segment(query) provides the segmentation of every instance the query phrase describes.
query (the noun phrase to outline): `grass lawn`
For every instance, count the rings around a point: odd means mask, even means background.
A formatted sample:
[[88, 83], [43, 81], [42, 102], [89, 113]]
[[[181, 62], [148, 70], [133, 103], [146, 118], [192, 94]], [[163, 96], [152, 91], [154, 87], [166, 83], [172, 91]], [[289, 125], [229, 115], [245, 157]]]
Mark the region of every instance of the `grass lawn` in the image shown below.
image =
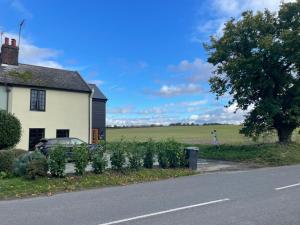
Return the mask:
[[285, 165], [300, 164], [300, 144], [291, 144], [287, 145], [273, 144], [258, 144], [254, 145], [241, 145], [243, 146], [235, 145], [221, 145], [219, 150], [214, 147], [207, 145], [198, 145], [199, 149], [199, 157], [206, 159], [212, 159], [232, 161], [240, 162], [253, 163], [258, 164], [264, 166], [280, 166]]
[[103, 174], [97, 175], [90, 173], [83, 177], [75, 176], [68, 176], [64, 178], [42, 178], [34, 180], [28, 180], [18, 177], [14, 178], [0, 179], [0, 200], [15, 198], [30, 197], [44, 195], [50, 195], [61, 192], [68, 192], [91, 188], [111, 186], [124, 185], [135, 183], [145, 182], [191, 175], [196, 173], [187, 169], [143, 169], [138, 171], [131, 171], [127, 170], [123, 173], [120, 173], [111, 171], [107, 171]]
[[[119, 140], [122, 136], [128, 139], [132, 139], [136, 138], [137, 141], [146, 141], [149, 137], [155, 140], [159, 140], [167, 138], [173, 138], [177, 141], [182, 143], [195, 144], [210, 144], [212, 139], [210, 132], [216, 129], [219, 141], [222, 144], [253, 144], [252, 140], [239, 133], [241, 126], [233, 125], [212, 125], [208, 126], [183, 126], [161, 127], [134, 128], [125, 128], [117, 129], [107, 128], [107, 141], [115, 141]], [[276, 141], [275, 135], [264, 139], [265, 142], [272, 142]], [[292, 140], [299, 142], [300, 144], [300, 136], [296, 131]]]

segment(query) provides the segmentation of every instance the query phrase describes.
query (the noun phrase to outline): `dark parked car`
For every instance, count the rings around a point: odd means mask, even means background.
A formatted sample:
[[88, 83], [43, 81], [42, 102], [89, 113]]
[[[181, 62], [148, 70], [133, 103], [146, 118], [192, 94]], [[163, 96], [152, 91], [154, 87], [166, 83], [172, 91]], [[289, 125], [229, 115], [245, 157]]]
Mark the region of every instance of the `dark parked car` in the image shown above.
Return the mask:
[[36, 146], [35, 144], [35, 149], [41, 151], [44, 155], [48, 156], [50, 151], [55, 147], [58, 146], [62, 146], [66, 148], [66, 152], [67, 158], [71, 159], [72, 157], [72, 151], [74, 146], [76, 145], [87, 144], [90, 156], [91, 154], [95, 148], [95, 145], [91, 144], [88, 144], [81, 140], [77, 138], [55, 138], [47, 139], [43, 138], [45, 139], [41, 139], [39, 143]]

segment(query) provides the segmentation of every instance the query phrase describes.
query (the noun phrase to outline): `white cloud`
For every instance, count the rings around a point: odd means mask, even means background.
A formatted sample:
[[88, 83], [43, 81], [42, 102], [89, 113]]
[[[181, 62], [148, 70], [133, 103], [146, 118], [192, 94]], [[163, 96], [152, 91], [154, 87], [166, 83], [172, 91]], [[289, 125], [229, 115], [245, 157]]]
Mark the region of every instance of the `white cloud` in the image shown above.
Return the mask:
[[207, 10], [211, 11], [213, 15], [213, 18], [208, 20], [203, 18], [205, 14], [200, 14], [201, 16], [195, 27], [193, 34], [192, 32], [191, 41], [196, 42], [202, 43], [208, 41], [209, 36], [213, 35], [218, 37], [222, 35], [225, 22], [232, 18], [232, 17], [236, 18], [240, 18], [242, 12], [247, 10], [251, 10], [255, 12], [260, 11], [267, 9], [275, 13], [279, 9], [281, 2], [294, 2], [297, 0], [212, 0]]
[[203, 124], [204, 123], [213, 123], [234, 124], [240, 124], [244, 121], [244, 117], [249, 111], [253, 109], [252, 105], [248, 107], [248, 109], [244, 111], [242, 110], [237, 109], [237, 104], [234, 104], [230, 106], [226, 108], [226, 107], [219, 108], [208, 111], [203, 114], [195, 114], [191, 115], [189, 119], [194, 122], [197, 123]]
[[[166, 104], [159, 106], [152, 107], [144, 109], [136, 109], [131, 106], [126, 106], [118, 108], [108, 109], [107, 124], [111, 126], [114, 125], [124, 126], [143, 125], [149, 125], [153, 124], [162, 125], [168, 125], [171, 123], [175, 123], [179, 122], [186, 123], [194, 123], [198, 124], [209, 123], [237, 124], [242, 124], [244, 117], [253, 107], [251, 105], [247, 111], [237, 110], [236, 104], [233, 105], [227, 108], [221, 106], [212, 108], [205, 107], [201, 108], [197, 106], [203, 106], [204, 103], [205, 105], [205, 101], [199, 100], [200, 101], [180, 102], [175, 102]], [[184, 106], [192, 105], [192, 107], [184, 107]], [[189, 110], [189, 108], [193, 109], [194, 107], [195, 111]]]
[[[19, 56], [19, 62], [22, 63], [35, 65], [48, 67], [57, 68], [64, 68], [61, 64], [56, 61], [56, 59], [61, 53], [61, 51], [56, 50], [48, 48], [41, 48], [33, 44], [32, 42], [27, 39], [23, 37], [21, 37], [21, 42]], [[4, 33], [4, 37], [6, 37], [13, 38], [17, 40], [18, 40], [18, 35], [13, 33]]]
[[182, 95], [199, 93], [202, 91], [201, 87], [198, 85], [190, 83], [190, 84], [172, 85], [163, 85], [160, 89], [160, 90], [155, 93], [158, 95], [164, 97], [170, 97]]
[[103, 80], [97, 80], [99, 79], [95, 80], [89, 80], [88, 83], [94, 84], [98, 86], [102, 85], [104, 82]]
[[158, 125], [169, 125], [170, 123], [174, 123], [178, 121], [180, 119], [176, 117], [155, 116], [145, 116], [147, 117], [133, 118], [129, 117], [121, 118], [107, 118], [106, 122], [108, 126], [115, 126], [113, 125], [122, 126], [134, 126], [149, 125], [153, 124]]
[[22, 0], [11, 0], [10, 2], [10, 6], [18, 12], [22, 14], [24, 17], [28, 18], [32, 18], [33, 16], [31, 12], [27, 9], [21, 1]]
[[214, 0], [213, 3], [213, 7], [221, 13], [225, 14], [229, 16], [237, 16], [242, 12], [247, 10], [251, 10], [255, 11], [267, 9], [274, 12], [278, 10], [281, 2], [294, 2], [297, 0], [244, 0]]
[[144, 115], [153, 115], [151, 116], [158, 115], [164, 115], [166, 116], [172, 114], [182, 113], [189, 112], [189, 108], [193, 108], [202, 109], [198, 107], [200, 106], [204, 106], [207, 102], [207, 100], [198, 100], [194, 101], [173, 102], [161, 105], [144, 108], [137, 109], [137, 108], [130, 105], [120, 107], [108, 108], [108, 113], [111, 114], [119, 114]]
[[109, 114], [126, 114], [133, 113], [134, 108], [131, 106], [123, 106], [125, 107], [121, 107], [109, 108], [108, 111]]
[[194, 106], [205, 105], [207, 102], [207, 100], [199, 100], [197, 101], [183, 102], [180, 103], [181, 106]]
[[169, 65], [168, 68], [171, 71], [177, 73], [183, 73], [185, 74], [186, 78], [189, 82], [206, 81], [212, 76], [213, 66], [199, 58], [195, 58], [194, 61], [183, 60], [177, 65]]

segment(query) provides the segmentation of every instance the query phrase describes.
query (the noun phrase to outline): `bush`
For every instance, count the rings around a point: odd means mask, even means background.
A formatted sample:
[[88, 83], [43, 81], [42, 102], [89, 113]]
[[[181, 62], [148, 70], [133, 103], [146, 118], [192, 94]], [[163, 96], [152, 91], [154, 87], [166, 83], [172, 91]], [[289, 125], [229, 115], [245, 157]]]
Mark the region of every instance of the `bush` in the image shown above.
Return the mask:
[[11, 173], [12, 173], [13, 169], [14, 155], [12, 151], [10, 150], [1, 150], [0, 153], [0, 172]]
[[5, 112], [7, 111], [0, 110], [0, 149], [4, 149], [9, 148], [14, 146], [20, 141], [21, 135], [21, 124], [19, 120], [13, 115], [10, 113]]
[[114, 142], [110, 144], [109, 148], [111, 165], [113, 170], [118, 170], [118, 171], [122, 170], [125, 165], [125, 161], [126, 153], [125, 151], [127, 146], [127, 143], [124, 142], [123, 139], [122, 140], [118, 142]]
[[89, 157], [88, 148], [86, 144], [82, 144], [80, 145], [76, 145], [73, 149], [73, 160], [75, 164], [75, 173], [78, 175], [83, 175], [88, 164]]
[[28, 179], [35, 179], [39, 177], [43, 177], [47, 176], [48, 169], [48, 165], [46, 157], [38, 159], [35, 159], [29, 162], [26, 169], [26, 173], [25, 177]]
[[169, 167], [173, 168], [177, 168], [181, 166], [185, 166], [186, 164], [185, 159], [185, 155], [181, 144], [172, 139], [169, 139], [164, 142], [165, 147], [163, 148], [165, 149]]
[[21, 149], [12, 149], [11, 151], [13, 152], [14, 156], [15, 159], [19, 157], [24, 154], [28, 153], [28, 151]]
[[157, 143], [158, 161], [160, 167], [163, 168], [167, 168], [168, 166], [168, 159], [167, 155], [166, 146], [164, 142], [162, 141], [161, 141]]
[[[46, 167], [47, 163], [46, 159], [44, 155], [38, 151], [33, 151], [35, 152], [26, 152], [28, 153], [22, 155], [15, 161], [14, 166], [14, 174], [18, 176], [23, 176], [27, 178], [34, 178], [38, 176], [46, 176], [48, 169], [48, 167]], [[34, 165], [31, 164], [36, 164], [43, 165], [33, 171], [33, 169]], [[39, 170], [39, 172], [36, 171]], [[44, 170], [43, 171], [43, 172], [40, 171]]]
[[129, 162], [129, 167], [132, 169], [136, 169], [136, 170], [141, 168], [142, 167], [143, 157], [143, 149], [141, 145], [139, 145], [136, 141], [132, 141], [134, 142], [127, 143], [127, 154]]
[[166, 167], [174, 168], [183, 167], [187, 165], [187, 161], [186, 156], [181, 144], [177, 142], [172, 139], [167, 139], [166, 141], [162, 141], [157, 143], [158, 153], [158, 158], [159, 164], [161, 168], [168, 168]]
[[9, 176], [9, 174], [5, 172], [1, 171], [0, 172], [0, 180], [3, 179], [10, 177]]
[[66, 165], [66, 151], [65, 147], [61, 146], [57, 146], [50, 150], [49, 155], [49, 162], [48, 160], [50, 172], [52, 176], [59, 177], [63, 177]]
[[100, 141], [96, 146], [91, 157], [92, 162], [92, 166], [94, 173], [99, 174], [104, 172], [106, 165], [107, 167], [107, 162], [104, 156], [105, 148], [106, 145], [104, 141]]
[[156, 147], [155, 142], [151, 139], [149, 139], [145, 144], [145, 149], [144, 153], [143, 166], [146, 168], [153, 168], [154, 158], [155, 153], [156, 151]]

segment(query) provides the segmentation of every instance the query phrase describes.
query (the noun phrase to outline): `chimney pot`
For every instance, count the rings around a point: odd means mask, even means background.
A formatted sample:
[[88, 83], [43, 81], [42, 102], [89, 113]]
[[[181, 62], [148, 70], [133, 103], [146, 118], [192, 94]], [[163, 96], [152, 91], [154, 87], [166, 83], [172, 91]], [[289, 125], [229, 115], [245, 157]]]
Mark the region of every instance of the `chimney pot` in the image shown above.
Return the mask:
[[9, 38], [7, 37], [5, 37], [5, 43], [4, 43], [6, 46], [9, 45]]
[[12, 47], [16, 47], [16, 40], [15, 39], [11, 39], [11, 43]]
[[16, 65], [17, 67], [18, 63], [19, 49], [16, 45], [16, 41], [15, 39], [11, 39], [11, 45], [9, 45], [9, 38], [5, 37], [5, 41], [3, 45], [1, 46], [0, 63], [1, 64]]

